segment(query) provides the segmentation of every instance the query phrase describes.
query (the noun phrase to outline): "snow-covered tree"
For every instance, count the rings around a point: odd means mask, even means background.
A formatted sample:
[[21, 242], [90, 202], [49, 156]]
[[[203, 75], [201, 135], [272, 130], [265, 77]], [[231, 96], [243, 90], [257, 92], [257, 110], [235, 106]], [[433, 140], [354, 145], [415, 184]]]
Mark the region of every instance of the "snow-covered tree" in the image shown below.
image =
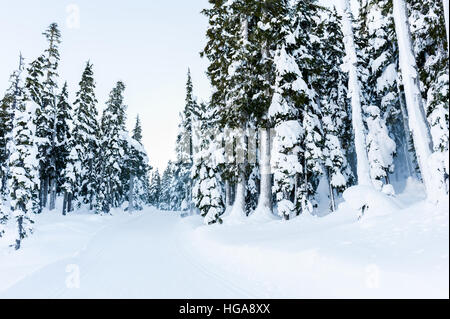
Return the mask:
[[23, 84], [19, 82], [14, 97], [15, 103], [12, 134], [11, 140], [8, 142], [9, 166], [10, 173], [9, 185], [11, 214], [16, 223], [17, 230], [15, 242], [15, 249], [20, 249], [22, 240], [28, 236], [32, 231], [33, 218], [32, 214], [40, 212], [38, 188], [39, 182], [38, 151], [36, 141], [36, 129], [34, 125], [35, 108], [33, 103], [27, 103], [27, 98]]
[[142, 130], [139, 118], [137, 116], [135, 127], [134, 126], [132, 137], [128, 141], [128, 160], [126, 164], [129, 171], [129, 180], [128, 191], [129, 211], [136, 210], [134, 209], [140, 210], [148, 203], [149, 191], [150, 193], [149, 186], [148, 173], [151, 168], [148, 164], [148, 158], [145, 150], [142, 144]]
[[153, 206], [157, 208], [159, 208], [161, 199], [160, 200], [161, 192], [161, 178], [158, 169], [155, 169], [157, 170], [151, 172], [150, 184], [149, 189], [149, 203]]
[[[118, 207], [122, 204], [125, 188], [123, 184], [129, 182], [122, 179], [125, 163], [124, 158], [127, 151], [127, 141], [122, 139], [125, 131], [126, 131], [125, 122], [126, 119], [125, 114], [126, 107], [123, 102], [123, 93], [125, 89], [124, 83], [119, 81], [111, 91], [102, 116], [101, 123], [101, 130], [102, 134], [100, 143], [102, 151], [101, 157], [103, 177], [101, 179], [104, 184], [105, 199], [108, 203], [102, 204], [105, 211], [109, 211], [109, 207]], [[128, 176], [128, 179], [133, 178]]]
[[345, 69], [349, 75], [348, 93], [351, 98], [352, 127], [354, 136], [354, 142], [355, 146], [357, 174], [356, 178], [359, 185], [372, 185], [370, 174], [369, 162], [367, 153], [366, 132], [363, 119], [362, 98], [360, 73], [358, 69], [358, 58], [353, 25], [353, 16], [350, 4], [350, 0], [344, 0], [344, 13], [342, 19], [345, 49], [347, 55], [345, 59]]
[[[99, 131], [99, 126], [97, 118], [98, 113], [96, 108], [95, 85], [91, 63], [87, 62], [79, 84], [80, 88], [76, 94], [76, 99], [74, 103], [74, 115], [73, 124], [71, 153], [75, 148], [77, 161], [73, 167], [75, 170], [76, 189], [73, 194], [78, 196], [78, 201], [90, 204], [90, 209], [93, 209], [95, 202], [95, 197], [97, 181], [97, 176], [94, 169], [96, 156], [98, 151], [98, 140], [97, 135]], [[68, 170], [69, 178], [73, 178]]]
[[203, 217], [206, 224], [210, 224], [218, 222], [222, 222], [221, 216], [225, 210], [224, 196], [222, 186], [220, 175], [217, 164], [215, 159], [215, 155], [217, 147], [214, 136], [210, 135], [211, 131], [210, 129], [213, 125], [211, 109], [208, 110], [206, 106], [202, 105], [199, 109], [198, 116], [200, 121], [196, 122], [200, 127], [194, 129], [200, 136], [198, 150], [194, 155], [194, 160], [192, 170], [192, 178], [195, 182], [193, 188], [193, 201]]
[[432, 151], [432, 140], [427, 121], [420, 89], [419, 77], [416, 60], [414, 57], [414, 52], [413, 45], [408, 17], [408, 9], [404, 0], [398, 0], [393, 2], [393, 11], [399, 48], [399, 58], [403, 84], [405, 89], [405, 98], [408, 111], [410, 127], [413, 135], [414, 144], [421, 173], [429, 200], [436, 201], [440, 198], [440, 195], [445, 194], [445, 187], [443, 184], [444, 176], [439, 167], [434, 161], [430, 162]]
[[342, 25], [341, 18], [338, 14], [336, 8], [333, 7], [330, 11], [325, 11], [325, 16], [324, 20], [320, 25], [320, 41], [321, 53], [320, 62], [323, 67], [323, 71], [320, 77], [320, 103], [322, 111], [322, 116], [321, 120], [323, 129], [324, 140], [323, 149], [323, 161], [329, 185], [330, 207], [332, 211], [336, 210], [335, 192], [342, 192], [351, 183], [352, 175], [348, 162], [350, 153], [347, 149], [351, 144], [351, 135], [347, 132], [350, 127], [348, 111], [349, 111], [349, 102], [347, 97], [348, 87], [348, 75], [341, 69], [345, 56], [345, 51], [341, 26]]
[[192, 209], [192, 183], [190, 178], [190, 174], [192, 165], [193, 147], [192, 148], [193, 138], [192, 125], [194, 113], [198, 106], [193, 94], [193, 85], [190, 70], [188, 70], [186, 86], [186, 96], [184, 109], [180, 114], [181, 120], [178, 129], [179, 129], [176, 142], [177, 172], [178, 179], [176, 187], [178, 192], [183, 192], [181, 208], [183, 210], [188, 210]]

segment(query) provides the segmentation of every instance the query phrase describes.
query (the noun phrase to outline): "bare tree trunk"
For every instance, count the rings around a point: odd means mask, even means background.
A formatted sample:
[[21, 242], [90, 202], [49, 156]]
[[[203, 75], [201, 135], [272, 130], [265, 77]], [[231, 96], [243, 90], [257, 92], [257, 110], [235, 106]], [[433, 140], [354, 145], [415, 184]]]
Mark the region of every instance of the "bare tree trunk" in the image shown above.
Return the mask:
[[43, 208], [47, 207], [48, 195], [49, 178], [48, 176], [44, 178], [43, 188], [42, 195], [42, 203]]
[[398, 91], [400, 108], [401, 108], [403, 128], [405, 133], [406, 143], [404, 143], [404, 149], [409, 175], [413, 177], [417, 177], [416, 171], [413, 164], [413, 155], [409, 149], [409, 145], [413, 145], [413, 141], [411, 139], [411, 133], [409, 127], [408, 120], [408, 116], [404, 100], [403, 94], [400, 88], [399, 79], [397, 79], [397, 89]]
[[131, 213], [134, 209], [134, 189], [133, 191], [134, 185], [134, 178], [133, 174], [130, 174], [129, 187], [129, 203], [128, 212]]
[[408, 18], [408, 13], [406, 4], [404, 0], [394, 0], [393, 7], [397, 37], [399, 45], [400, 65], [405, 92], [406, 104], [408, 109], [409, 125], [413, 135], [413, 139], [419, 166], [428, 197], [431, 201], [437, 201], [440, 197], [440, 188], [438, 184], [440, 173], [438, 170], [430, 166], [428, 162], [432, 153], [432, 140], [424, 110], [419, 81], [419, 76], [414, 55], [412, 40]]
[[331, 183], [329, 168], [327, 172], [327, 176], [329, 187], [330, 205], [330, 207], [332, 212], [335, 212], [336, 210], [335, 198], [334, 189]]
[[357, 179], [359, 185], [372, 185], [370, 174], [369, 162], [367, 153], [365, 128], [362, 115], [361, 94], [361, 89], [358, 77], [357, 65], [358, 63], [352, 24], [353, 18], [350, 6], [350, 0], [345, 0], [344, 3], [345, 7], [343, 17], [343, 25], [345, 41], [345, 48], [349, 60], [348, 64], [349, 80], [349, 91], [351, 95], [352, 117], [352, 123], [354, 135], [356, 156], [357, 158]]
[[53, 177], [51, 180], [50, 191], [50, 198], [49, 209], [50, 211], [55, 209], [56, 195], [56, 178]]
[[63, 207], [62, 211], [62, 215], [66, 215], [67, 210], [67, 206], [68, 196], [67, 192], [64, 192]]
[[449, 37], [449, 4], [449, 0], [443, 0], [444, 14], [446, 27], [447, 43], [448, 48], [448, 52], [450, 51], [449, 46], [450, 48]]
[[73, 210], [73, 209], [72, 203], [73, 195], [72, 193], [68, 193], [67, 206], [67, 211], [70, 212]]
[[238, 175], [238, 181], [236, 189], [236, 194], [234, 202], [232, 209], [230, 213], [230, 217], [240, 219], [246, 217], [246, 207], [245, 203], [247, 188], [246, 172], [247, 164], [247, 144], [246, 133], [243, 129], [238, 136], [236, 153], [237, 153], [236, 159], [239, 172]]
[[260, 173], [261, 177], [260, 184], [260, 195], [258, 200], [258, 204], [254, 215], [258, 215], [262, 217], [272, 216], [272, 194], [271, 190], [272, 186], [271, 169], [270, 158], [271, 154], [270, 145], [270, 128], [263, 128], [260, 133]]

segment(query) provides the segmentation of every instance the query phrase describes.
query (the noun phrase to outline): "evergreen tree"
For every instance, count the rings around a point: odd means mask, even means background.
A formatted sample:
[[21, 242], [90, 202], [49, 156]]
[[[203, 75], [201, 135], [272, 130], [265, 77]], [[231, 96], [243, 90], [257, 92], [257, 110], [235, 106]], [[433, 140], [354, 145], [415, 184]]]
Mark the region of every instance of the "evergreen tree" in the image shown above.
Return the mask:
[[197, 132], [201, 132], [201, 137], [198, 151], [194, 155], [194, 163], [192, 169], [192, 179], [195, 181], [193, 189], [193, 199], [196, 206], [199, 210], [204, 219], [205, 224], [210, 224], [223, 221], [220, 217], [225, 212], [225, 204], [223, 200], [223, 194], [220, 176], [215, 158], [216, 148], [216, 143], [214, 143], [214, 136], [209, 135], [211, 131], [209, 128], [214, 125], [211, 120], [211, 112], [207, 110], [207, 106], [203, 105], [198, 112], [200, 120], [198, 123], [200, 126]]
[[129, 140], [130, 148], [130, 158], [127, 165], [130, 171], [130, 177], [129, 194], [128, 198], [129, 202], [129, 211], [136, 209], [141, 210], [148, 203], [149, 191], [149, 187], [148, 174], [151, 168], [148, 164], [148, 158], [142, 143], [142, 130], [139, 118], [137, 116], [135, 126], [133, 130], [132, 138]]
[[[129, 182], [123, 180], [125, 167], [125, 162], [124, 158], [127, 152], [127, 141], [123, 139], [126, 133], [125, 122], [125, 113], [126, 107], [123, 103], [125, 86], [123, 82], [119, 81], [110, 93], [109, 98], [104, 109], [101, 121], [101, 127], [102, 137], [100, 143], [102, 151], [102, 167], [98, 168], [102, 170], [103, 178], [100, 178], [104, 184], [103, 187], [105, 192], [104, 196], [107, 203], [98, 203], [104, 211], [109, 211], [109, 207], [118, 207], [122, 204], [126, 186], [123, 184]], [[127, 176], [130, 180], [130, 173], [128, 172]]]
[[23, 92], [21, 76], [22, 74], [24, 64], [22, 55], [20, 53], [19, 60], [19, 66], [17, 70], [12, 73], [9, 79], [10, 85], [6, 92], [4, 97], [1, 101], [0, 112], [0, 175], [1, 179], [0, 200], [0, 238], [4, 232], [3, 228], [8, 220], [10, 213], [9, 201], [10, 197], [10, 191], [8, 187], [8, 182], [10, 178], [10, 169], [11, 143], [14, 137], [13, 131], [16, 109], [24, 103], [25, 97], [25, 93]]
[[349, 118], [348, 117], [349, 105], [347, 97], [348, 79], [348, 75], [342, 71], [341, 67], [345, 57], [345, 50], [343, 40], [343, 34], [341, 30], [341, 20], [334, 6], [327, 14], [326, 18], [320, 26], [320, 43], [321, 49], [320, 62], [323, 67], [323, 72], [320, 76], [320, 102], [322, 110], [322, 122], [324, 138], [323, 151], [323, 157], [325, 170], [329, 185], [330, 207], [332, 212], [336, 210], [335, 191], [342, 192], [350, 183], [352, 176], [347, 158], [349, 157], [350, 152], [345, 150], [351, 145], [351, 135], [347, 133], [350, 128]]
[[[56, 145], [57, 97], [57, 81], [58, 75], [57, 70], [60, 58], [59, 53], [59, 47], [61, 35], [56, 23], [52, 23], [43, 34], [47, 38], [48, 46], [41, 58], [36, 61], [42, 62], [42, 72], [43, 74], [40, 98], [35, 101], [38, 105], [36, 109], [36, 132], [39, 142], [38, 146], [39, 150], [41, 185], [41, 203], [42, 207], [47, 207], [47, 202], [48, 192], [51, 191], [50, 210], [54, 209], [56, 194], [56, 160], [55, 155], [56, 153], [54, 149]], [[36, 102], [40, 100], [40, 103]]]
[[12, 134], [12, 139], [8, 142], [9, 164], [10, 175], [9, 184], [11, 213], [16, 222], [17, 230], [15, 242], [15, 249], [20, 249], [22, 240], [32, 233], [32, 229], [33, 219], [31, 215], [40, 212], [38, 189], [39, 182], [36, 137], [35, 138], [36, 130], [33, 119], [35, 115], [34, 105], [27, 103], [27, 99], [24, 87], [19, 81], [14, 97], [15, 103]]
[[68, 93], [67, 82], [65, 82], [60, 93], [57, 97], [57, 105], [56, 128], [56, 141], [53, 155], [55, 159], [56, 179], [56, 185], [60, 188], [63, 182], [63, 177], [62, 173], [64, 170], [68, 161], [68, 158], [70, 154], [69, 142], [71, 137], [69, 124], [71, 123], [72, 115], [72, 108], [68, 100]]
[[192, 165], [193, 147], [193, 133], [192, 129], [193, 113], [198, 106], [193, 95], [193, 87], [190, 70], [188, 70], [186, 89], [185, 107], [180, 115], [181, 119], [179, 126], [178, 125], [179, 130], [176, 143], [177, 171], [178, 178], [176, 187], [178, 192], [183, 192], [181, 208], [183, 210], [187, 210], [192, 208], [192, 184], [190, 178], [190, 173]]
[[[79, 84], [80, 88], [76, 94], [76, 99], [74, 103], [74, 114], [73, 129], [71, 139], [71, 155], [74, 148], [78, 156], [69, 156], [78, 161], [73, 165], [76, 184], [72, 195], [78, 196], [78, 201], [90, 204], [90, 209], [94, 209], [97, 177], [94, 169], [98, 151], [98, 140], [97, 135], [99, 131], [99, 125], [97, 119], [96, 99], [94, 91], [95, 85], [91, 63], [87, 62]], [[69, 169], [66, 173], [66, 177], [73, 179]]]
[[161, 178], [158, 169], [157, 169], [151, 173], [151, 176], [149, 190], [149, 204], [159, 209], [161, 200], [160, 198], [161, 196]]

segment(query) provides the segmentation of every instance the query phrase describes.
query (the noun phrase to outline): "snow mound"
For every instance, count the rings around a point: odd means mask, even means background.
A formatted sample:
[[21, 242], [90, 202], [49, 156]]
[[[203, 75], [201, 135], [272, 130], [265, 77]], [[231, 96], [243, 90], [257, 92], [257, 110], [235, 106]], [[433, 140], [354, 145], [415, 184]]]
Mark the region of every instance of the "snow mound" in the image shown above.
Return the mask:
[[353, 210], [357, 211], [359, 215], [372, 216], [381, 216], [389, 214], [399, 210], [400, 206], [396, 202], [392, 196], [381, 192], [376, 190], [372, 187], [368, 186], [359, 185], [348, 188], [343, 194], [345, 201]]
[[272, 213], [268, 207], [258, 205], [251, 215], [247, 219], [252, 223], [259, 223], [270, 222], [279, 219], [278, 217], [273, 214]]

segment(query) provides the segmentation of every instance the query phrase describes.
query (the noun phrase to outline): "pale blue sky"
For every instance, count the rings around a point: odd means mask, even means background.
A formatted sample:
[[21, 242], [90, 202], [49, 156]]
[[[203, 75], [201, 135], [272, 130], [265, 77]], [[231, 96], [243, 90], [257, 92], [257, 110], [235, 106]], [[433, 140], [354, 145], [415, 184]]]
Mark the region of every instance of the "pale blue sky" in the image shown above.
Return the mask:
[[[207, 0], [169, 1], [159, 0], [140, 0], [118, 1], [92, 0], [69, 1], [51, 0], [27, 1], [21, 0], [9, 1], [1, 0], [0, 5], [0, 92], [2, 97], [8, 83], [9, 74], [17, 67], [19, 50], [29, 63], [45, 49], [46, 41], [41, 34], [51, 22], [57, 22], [60, 26], [62, 37], [62, 43], [60, 48], [61, 60], [59, 71], [61, 81], [67, 80], [71, 92], [72, 102], [85, 62], [89, 59], [94, 63], [94, 74], [97, 84], [96, 94], [99, 101], [99, 109], [102, 109], [109, 92], [117, 80], [123, 80], [127, 86], [125, 94], [128, 111], [128, 122], [130, 129], [134, 124], [135, 115], [139, 112], [143, 125], [143, 141], [150, 158], [151, 164], [163, 170], [168, 159], [174, 156], [173, 152], [179, 118], [178, 114], [184, 106], [186, 73], [190, 66], [194, 83], [195, 94], [201, 99], [208, 99], [210, 89], [205, 72], [208, 62], [198, 56], [204, 45], [207, 20], [200, 12], [208, 4]], [[75, 4], [79, 9], [79, 28], [70, 28], [72, 22], [66, 9], [69, 4]]]
[[[96, 94], [99, 102], [99, 113], [103, 107], [109, 92], [117, 80], [123, 80], [127, 86], [125, 97], [128, 108], [128, 127], [133, 127], [136, 114], [139, 113], [143, 124], [143, 142], [153, 166], [164, 169], [168, 160], [174, 157], [174, 147], [180, 112], [184, 106], [186, 74], [189, 66], [192, 73], [195, 95], [204, 100], [208, 99], [210, 92], [209, 82], [205, 74], [208, 62], [200, 58], [199, 53], [204, 48], [207, 19], [199, 12], [208, 5], [208, 0], [77, 0], [73, 1], [57, 0], [16, 0], [12, 1], [0, 0], [0, 97], [7, 87], [9, 74], [17, 67], [19, 50], [29, 63], [44, 51], [46, 44], [45, 38], [41, 34], [51, 22], [57, 22], [60, 26], [62, 37], [62, 43], [60, 48], [61, 60], [59, 71], [61, 81], [68, 81], [72, 101], [86, 61], [90, 59], [94, 66], [94, 74], [97, 84]], [[73, 4], [79, 11], [79, 28], [74, 21]], [[338, 4], [341, 0], [324, 0], [320, 2]]]

